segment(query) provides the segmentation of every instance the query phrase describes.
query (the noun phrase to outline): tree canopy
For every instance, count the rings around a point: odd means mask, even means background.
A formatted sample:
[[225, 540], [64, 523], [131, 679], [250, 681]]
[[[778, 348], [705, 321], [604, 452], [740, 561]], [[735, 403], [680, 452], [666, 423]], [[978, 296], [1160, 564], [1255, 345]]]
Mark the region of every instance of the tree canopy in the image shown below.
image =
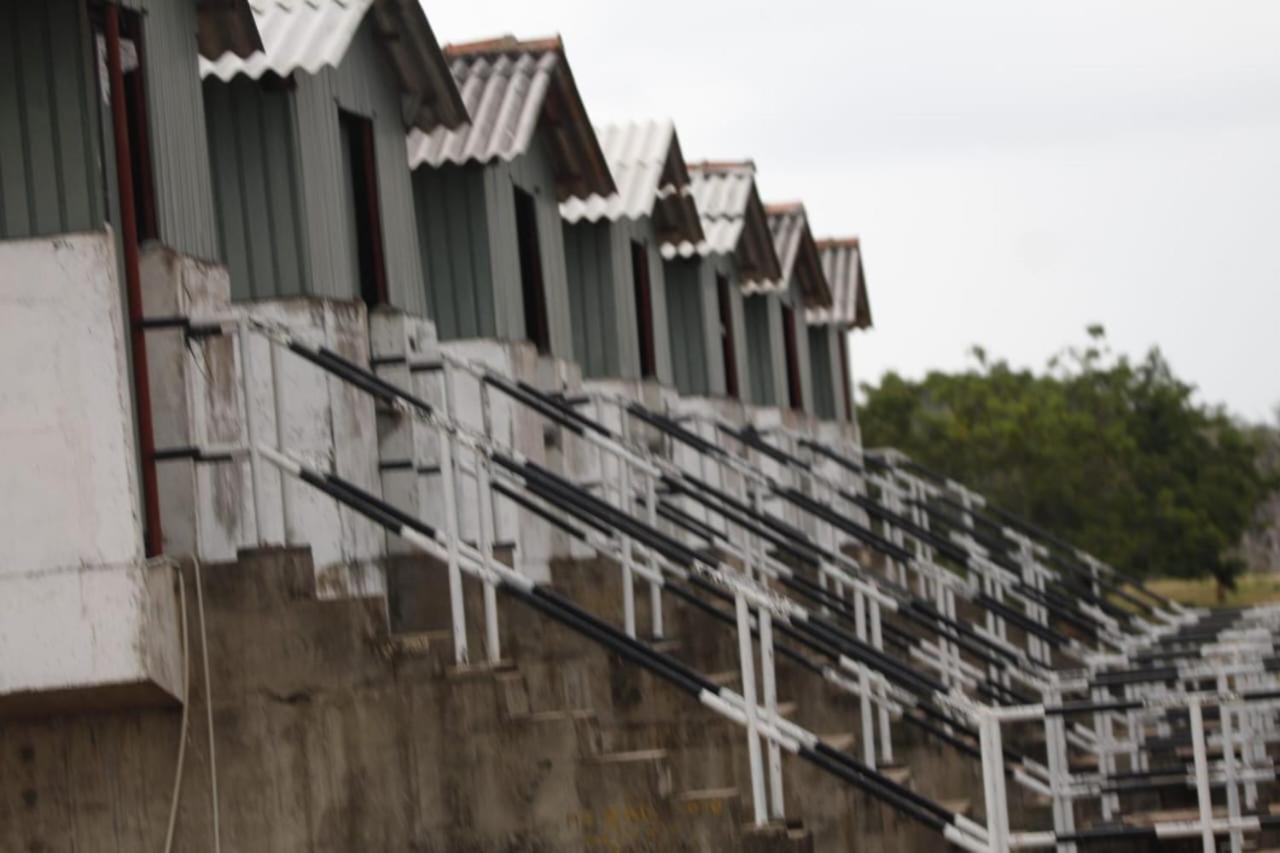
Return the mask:
[[1110, 351], [1102, 327], [1092, 326], [1085, 346], [1068, 348], [1050, 360], [1043, 371], [1017, 370], [973, 347], [974, 367], [959, 373], [932, 372], [917, 382], [890, 372], [876, 385], [861, 385], [866, 400], [858, 415], [866, 447], [894, 447], [984, 493], [989, 499], [1097, 555], [1119, 569], [1140, 576], [1214, 577], [1229, 588], [1243, 565], [1234, 550], [1261, 500], [1278, 484], [1258, 466], [1258, 432], [1234, 421], [1222, 408], [1197, 403], [1192, 385], [1178, 379], [1157, 348], [1136, 361]]

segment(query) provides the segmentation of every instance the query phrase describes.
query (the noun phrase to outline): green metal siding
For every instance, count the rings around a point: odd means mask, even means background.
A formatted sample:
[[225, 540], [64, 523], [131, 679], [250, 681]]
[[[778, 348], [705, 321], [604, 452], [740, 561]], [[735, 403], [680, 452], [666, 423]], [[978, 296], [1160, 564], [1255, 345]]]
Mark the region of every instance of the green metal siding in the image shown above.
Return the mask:
[[307, 241], [311, 249], [312, 294], [347, 299], [358, 297], [359, 284], [348, 272], [356, 268], [357, 251], [350, 227], [351, 204], [346, 204], [346, 176], [338, 110], [345, 110], [372, 120], [386, 277], [391, 304], [412, 313], [427, 313], [411, 183], [405, 150], [405, 133], [398, 86], [370, 18], [366, 18], [338, 68], [324, 68], [315, 75], [294, 74], [297, 84], [295, 104], [302, 178], [302, 200]]
[[[634, 345], [626, 347], [623, 343], [624, 330], [618, 296], [623, 293], [624, 279], [614, 241], [615, 225], [607, 222], [567, 224], [563, 226], [574, 351], [585, 377], [591, 378], [623, 376], [622, 350], [629, 349], [632, 357], [627, 366], [627, 376], [635, 376]], [[629, 284], [632, 278], [628, 273], [624, 283]]]
[[[656, 377], [659, 382], [668, 385], [673, 384], [673, 373], [665, 281], [665, 269], [660, 250], [660, 243], [651, 220], [621, 222], [619, 230], [628, 244], [632, 241], [643, 243], [648, 257]], [[623, 321], [632, 332], [630, 338], [635, 348], [635, 371], [639, 375], [639, 340], [637, 320], [635, 314], [635, 300], [633, 289], [625, 303], [628, 308]], [[628, 259], [626, 269], [631, 279], [632, 268]]]
[[812, 412], [814, 396], [814, 386], [812, 372], [812, 358], [810, 352], [810, 339], [807, 333], [807, 325], [804, 319], [804, 308], [798, 304], [792, 311], [793, 332], [796, 348], [797, 365], [800, 378], [802, 406], [805, 411]]
[[216, 259], [218, 247], [209, 152], [198, 67], [196, 4], [190, 0], [147, 0], [131, 4], [143, 10], [144, 68], [158, 232], [161, 241], [176, 250], [206, 260]]
[[229, 270], [234, 299], [253, 299], [307, 293], [308, 269], [302, 225], [296, 139], [291, 94], [281, 90], [268, 91], [255, 81], [239, 77], [227, 85], [215, 80], [204, 83], [204, 95], [214, 182], [218, 189], [215, 207], [220, 257]]
[[[384, 258], [390, 304], [419, 315], [427, 312], [411, 178], [407, 164], [399, 90], [371, 22], [365, 20], [338, 68], [325, 68], [314, 75], [296, 72], [291, 93], [265, 92], [259, 84], [238, 78], [230, 84], [210, 80], [206, 85], [206, 110], [216, 163], [215, 190], [222, 258], [231, 269], [233, 292], [239, 297], [261, 298], [298, 293], [350, 300], [360, 297], [348, 159], [344, 155], [340, 118], [341, 109], [372, 120]], [[240, 143], [234, 158], [220, 148], [234, 139]], [[235, 238], [235, 216], [245, 219], [241, 228], [250, 236]], [[237, 281], [237, 271], [248, 271], [250, 281]], [[278, 146], [288, 136], [290, 151]]]
[[707, 355], [712, 351], [707, 345], [704, 305], [705, 264], [699, 259], [675, 259], [664, 263], [664, 281], [673, 381], [677, 390], [684, 395], [705, 395], [711, 393], [710, 372]]
[[743, 301], [732, 260], [729, 256], [714, 255], [689, 259], [679, 258], [663, 262], [667, 339], [665, 349], [669, 354], [672, 382], [682, 394], [724, 396], [727, 392], [720, 331], [716, 277], [721, 274], [728, 281], [739, 390], [744, 399], [750, 400], [751, 366], [748, 354], [750, 350]]
[[785, 364], [782, 354], [780, 302], [765, 295], [755, 295], [744, 298], [744, 313], [746, 332], [746, 349], [748, 357], [749, 390], [748, 401], [752, 404], [760, 406], [779, 406], [779, 394], [785, 387]]
[[575, 358], [564, 241], [552, 169], [540, 136], [528, 152], [509, 163], [501, 162], [467, 166], [421, 167], [413, 174], [412, 191], [417, 211], [421, 266], [428, 271], [423, 287], [429, 309], [442, 339], [489, 337], [512, 341], [526, 339], [517, 236], [514, 191], [516, 187], [530, 194], [534, 200], [552, 354], [565, 359]]
[[808, 330], [808, 336], [813, 391], [812, 402], [813, 414], [822, 419], [833, 420], [839, 417], [844, 402], [837, 403], [837, 373], [833, 373], [837, 366], [838, 355], [833, 357], [834, 340], [831, 333], [833, 326], [811, 326]]
[[37, 4], [20, 0], [0, 0], [0, 238], [20, 238], [101, 228], [104, 218], [102, 155], [99, 149], [97, 97], [91, 60], [89, 27], [84, 4], [78, 0], [51, 0]]
[[631, 251], [633, 242], [643, 246], [648, 258], [656, 376], [661, 383], [672, 384], [673, 378], [663, 261], [651, 223], [648, 219], [637, 221], [563, 224], [567, 278], [575, 354], [587, 377], [640, 378], [640, 342]]
[[494, 337], [496, 332], [491, 265], [488, 250], [488, 225], [483, 166], [448, 166], [439, 169], [421, 168], [413, 173], [413, 186], [417, 216], [418, 240], [425, 276], [425, 292], [429, 315], [435, 321], [440, 339]]

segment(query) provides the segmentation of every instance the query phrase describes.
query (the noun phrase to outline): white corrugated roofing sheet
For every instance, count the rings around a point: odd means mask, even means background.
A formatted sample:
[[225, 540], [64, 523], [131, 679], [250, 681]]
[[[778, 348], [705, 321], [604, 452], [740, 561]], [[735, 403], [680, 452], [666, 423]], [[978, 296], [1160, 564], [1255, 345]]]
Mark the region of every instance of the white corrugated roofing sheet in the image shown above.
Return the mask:
[[229, 81], [241, 74], [255, 80], [270, 72], [283, 78], [299, 71], [312, 75], [341, 63], [361, 25], [372, 12], [372, 27], [385, 51], [403, 98], [402, 119], [406, 125], [430, 128], [440, 125], [456, 127], [468, 118], [431, 27], [416, 0], [251, 0], [252, 13], [263, 47], [243, 57], [230, 49], [215, 59], [199, 57], [200, 76]]
[[754, 188], [754, 168], [748, 163], [711, 171], [698, 167], [692, 168], [690, 190], [699, 213], [704, 234], [703, 242], [696, 244], [687, 241], [663, 245], [663, 257], [689, 257], [695, 254], [733, 254], [743, 230], [749, 204]]
[[374, 0], [252, 0], [251, 5], [264, 49], [243, 58], [230, 51], [215, 60], [200, 58], [200, 75], [228, 81], [241, 73], [256, 80], [269, 71], [283, 77], [299, 70], [313, 74], [326, 66], [337, 67]]
[[535, 132], [559, 57], [555, 50], [537, 54], [528, 52], [512, 55], [455, 57], [449, 65], [472, 121], [456, 129], [438, 127], [427, 133], [416, 130], [410, 132], [408, 144], [410, 168], [426, 165], [437, 167], [447, 163], [488, 162], [494, 159], [509, 161], [525, 152]]
[[554, 122], [554, 132], [547, 135], [560, 201], [577, 195], [610, 194], [617, 190], [586, 112], [558, 37], [521, 41], [511, 36], [445, 47], [451, 71], [471, 120], [456, 129], [440, 127], [410, 131], [407, 143], [410, 168], [513, 160], [527, 152], [544, 115]]
[[847, 327], [868, 328], [872, 322], [861, 256], [860, 244], [856, 238], [818, 240], [817, 244], [824, 271], [832, 293], [832, 306], [828, 309], [811, 309], [806, 314], [806, 321], [813, 324], [835, 324]]
[[782, 274], [780, 279], [784, 289], [796, 285], [806, 306], [818, 307], [826, 305], [830, 299], [829, 289], [803, 204], [798, 202], [767, 206], [768, 225], [781, 266]]
[[635, 219], [651, 215], [655, 203], [661, 194], [679, 192], [679, 188], [671, 182], [663, 187], [662, 182], [674, 136], [674, 127], [670, 121], [646, 121], [596, 127], [596, 133], [618, 190], [609, 196], [592, 195], [586, 198], [571, 198], [560, 205], [561, 214], [568, 222], [608, 220], [615, 221], [621, 218]]
[[740, 287], [747, 293], [766, 292], [780, 287], [779, 264], [755, 185], [755, 165], [750, 161], [736, 162], [703, 162], [690, 165], [691, 191], [700, 216], [704, 238], [699, 242], [681, 241], [664, 243], [661, 254], [667, 259], [713, 254], [733, 254], [738, 264]]
[[618, 191], [607, 195], [593, 194], [585, 198], [572, 197], [560, 205], [561, 216], [569, 223], [653, 218], [664, 240], [679, 239], [696, 242], [704, 238], [690, 188], [690, 176], [681, 154], [673, 123], [668, 120], [651, 120], [596, 127], [596, 133]]

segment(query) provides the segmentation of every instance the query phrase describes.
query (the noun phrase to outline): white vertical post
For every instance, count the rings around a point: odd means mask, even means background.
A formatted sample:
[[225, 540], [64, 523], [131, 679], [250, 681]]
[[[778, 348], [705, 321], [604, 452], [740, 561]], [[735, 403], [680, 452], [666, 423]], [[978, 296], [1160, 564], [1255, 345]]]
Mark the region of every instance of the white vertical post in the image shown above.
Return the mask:
[[[487, 568], [493, 559], [494, 524], [490, 469], [487, 456], [476, 459], [477, 473], [477, 489], [479, 516], [478, 545]], [[486, 638], [486, 658], [490, 664], [497, 664], [501, 657], [500, 636], [497, 612], [496, 587], [486, 579], [483, 586], [483, 592]]]
[[[1233, 720], [1234, 710], [1229, 704], [1223, 703], [1220, 708], [1223, 765], [1225, 776], [1228, 816], [1234, 823], [1241, 815], [1240, 791], [1238, 786], [1235, 750], [1235, 728]], [[1241, 853], [1243, 846], [1243, 831], [1238, 828], [1233, 828], [1230, 833], [1230, 841], [1231, 853]], [[1227, 676], [1220, 673], [1217, 679], [1219, 692], [1224, 693], [1229, 689]]]
[[[662, 588], [655, 582], [650, 583], [650, 604], [652, 633], [655, 640], [663, 639], [665, 633], [665, 629], [662, 598], [661, 594]], [[649, 525], [656, 530], [658, 523], [656, 489], [656, 485], [654, 476], [647, 476], [645, 485], [646, 493], [646, 512]], [[626, 419], [624, 414], [623, 418], [624, 424]]]
[[[1075, 829], [1072, 799], [1068, 789], [1070, 783], [1065, 732], [1065, 722], [1062, 716], [1045, 714], [1044, 720], [1047, 762], [1052, 794], [1052, 811], [1054, 832], [1058, 835], [1070, 834]], [[1052, 687], [1045, 697], [1046, 703], [1057, 704], [1060, 700], [1060, 693]], [[1057, 853], [1074, 853], [1076, 846], [1072, 844], [1057, 844]]]
[[[764, 698], [770, 724], [777, 730], [781, 728], [777, 705], [776, 677], [771, 615], [762, 607], [758, 612], [760, 636], [762, 675]], [[779, 744], [774, 739], [767, 739], [767, 750], [770, 790], [770, 817], [779, 821], [785, 818], [781, 752]]]
[[[887, 705], [882, 701], [878, 711], [880, 730], [880, 753], [885, 763], [892, 763], [894, 759], [891, 732], [891, 718]], [[883, 652], [883, 640], [880, 608], [878, 600], [871, 598], [868, 603], [871, 639], [873, 647]], [[887, 692], [881, 689], [881, 700], [887, 700]]]
[[763, 826], [767, 821], [767, 810], [761, 752], [759, 740], [755, 683], [755, 668], [749, 610], [744, 596], [738, 591], [735, 598], [742, 684], [748, 734], [748, 753], [755, 826]]
[[[285, 425], [283, 394], [279, 385], [279, 379], [281, 375], [280, 358], [281, 346], [273, 338], [268, 338], [268, 343], [270, 370], [270, 396], [272, 401], [275, 421], [277, 447], [284, 447], [286, 443], [284, 433]], [[289, 542], [289, 531], [297, 527], [292, 516], [291, 501], [289, 496], [290, 490], [286, 484], [285, 478], [281, 477], [281, 503], [282, 515], [281, 542]]]
[[[859, 661], [858, 667], [860, 695], [860, 717], [864, 762], [873, 770], [876, 766], [875, 723], [872, 707], [871, 696], [872, 686], [869, 668]], [[855, 614], [855, 629], [858, 639], [866, 642], [868, 638], [866, 606], [865, 596], [859, 588], [855, 587], [854, 592]]]
[[459, 558], [459, 512], [455, 480], [454, 457], [455, 447], [451, 427], [454, 422], [450, 368], [448, 360], [443, 360], [441, 368], [442, 390], [446, 423], [442, 423], [438, 427], [440, 462], [445, 508], [445, 524], [447, 536], [448, 570], [448, 582], [455, 664], [460, 666], [468, 663], [467, 633], [461, 572]]
[[1188, 708], [1190, 719], [1200, 826], [1204, 853], [1214, 853], [1214, 835], [1212, 827], [1212, 804], [1208, 773], [1204, 726], [1201, 706], [1199, 698], [1194, 696], [1189, 699]]
[[984, 800], [990, 849], [995, 853], [1005, 853], [1009, 850], [1008, 837], [1009, 832], [1005, 794], [1003, 766], [1002, 741], [999, 720], [989, 713], [983, 713], [979, 719], [979, 729], [984, 788]]
[[[493, 543], [494, 533], [493, 504], [490, 480], [489, 460], [486, 454], [477, 452], [475, 460], [477, 497], [479, 512], [477, 542], [487, 569], [493, 558]], [[500, 659], [500, 640], [497, 609], [496, 589], [493, 583], [485, 579], [483, 586], [483, 598], [486, 644], [486, 656], [489, 663], [496, 664]], [[489, 391], [486, 383], [481, 379], [479, 387], [483, 434], [488, 443], [493, 441]]]
[[[633, 568], [633, 554], [632, 541], [629, 536], [621, 534], [624, 624], [625, 632], [629, 637], [636, 638], [636, 619]], [[620, 473], [620, 485], [619, 506], [625, 513], [628, 509], [627, 498], [630, 493], [630, 463], [624, 458], [619, 458]]]
[[[251, 488], [256, 542], [260, 545], [265, 543], [265, 536], [262, 528], [263, 516], [260, 475], [261, 469], [257, 430], [257, 419], [252, 398], [252, 380], [250, 328], [247, 317], [241, 317], [237, 325], [237, 335], [240, 354], [242, 374], [242, 397], [249, 449]], [[272, 346], [268, 338], [268, 347]]]

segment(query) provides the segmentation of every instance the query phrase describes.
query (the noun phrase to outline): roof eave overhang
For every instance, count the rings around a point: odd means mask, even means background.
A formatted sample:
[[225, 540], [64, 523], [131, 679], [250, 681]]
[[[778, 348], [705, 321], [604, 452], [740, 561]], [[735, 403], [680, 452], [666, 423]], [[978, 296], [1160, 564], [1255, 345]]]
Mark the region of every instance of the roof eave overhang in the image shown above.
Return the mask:
[[596, 195], [606, 197], [618, 191], [561, 46], [556, 47], [557, 61], [552, 78], [552, 86], [543, 105], [538, 125], [551, 136], [553, 142], [558, 200], [563, 202], [575, 197], [586, 198]]
[[263, 49], [263, 43], [248, 0], [197, 0], [197, 43], [199, 54], [207, 59], [213, 60], [229, 52], [243, 59]]
[[414, 0], [375, 0], [371, 10], [376, 32], [387, 53], [402, 93], [402, 116], [407, 128], [417, 128], [426, 132], [436, 127], [456, 128], [470, 119], [444, 55], [421, 6]]
[[733, 254], [743, 278], [750, 281], [777, 282], [782, 280], [782, 268], [768, 224], [766, 212], [753, 183], [749, 191], [744, 218], [744, 225]]

